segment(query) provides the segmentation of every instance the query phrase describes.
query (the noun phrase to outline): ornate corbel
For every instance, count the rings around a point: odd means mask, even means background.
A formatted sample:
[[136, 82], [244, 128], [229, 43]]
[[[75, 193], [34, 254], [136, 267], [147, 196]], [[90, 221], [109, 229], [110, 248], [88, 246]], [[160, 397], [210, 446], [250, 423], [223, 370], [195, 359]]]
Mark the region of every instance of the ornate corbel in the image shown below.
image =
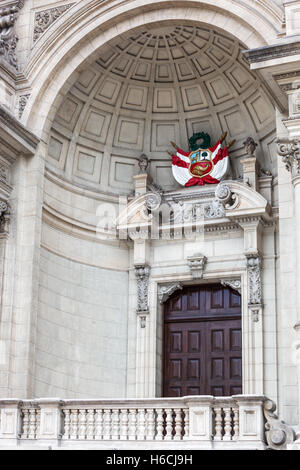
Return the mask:
[[162, 304], [167, 301], [172, 294], [176, 291], [178, 290], [182, 290], [183, 288], [182, 284], [179, 282], [175, 282], [177, 283], [173, 283], [164, 285], [159, 285], [158, 288], [158, 297], [160, 304]]
[[149, 285], [150, 267], [147, 265], [136, 265], [135, 268], [135, 274], [137, 281], [137, 291], [138, 301], [137, 310], [137, 314], [146, 314], [149, 312], [148, 299], [148, 289]]
[[203, 275], [207, 261], [207, 259], [204, 255], [200, 254], [195, 254], [195, 255], [188, 257], [187, 260], [193, 279], [199, 279], [203, 278]]
[[293, 443], [295, 439], [295, 434], [292, 428], [287, 425], [282, 421], [280, 421], [275, 413], [276, 409], [276, 404], [271, 400], [266, 400], [264, 404], [264, 414], [266, 421], [265, 427], [266, 431], [266, 439], [270, 449], [277, 450], [286, 450], [287, 446]]
[[261, 274], [261, 259], [258, 253], [254, 253], [252, 254], [246, 254], [247, 269], [248, 281], [248, 306], [252, 314], [252, 318], [253, 322], [259, 322], [259, 316], [262, 306], [262, 297]]
[[287, 170], [292, 173], [292, 179], [300, 176], [300, 139], [294, 139], [292, 140], [277, 140], [278, 148], [278, 153], [282, 158], [283, 162], [284, 162]]
[[223, 286], [227, 286], [238, 292], [238, 294], [242, 295], [241, 294], [241, 280], [239, 279], [235, 279], [231, 280], [225, 280], [221, 281], [221, 283]]
[[0, 9], [0, 54], [6, 62], [16, 69], [17, 69], [16, 46], [17, 46], [18, 38], [14, 28], [17, 17], [19, 11], [24, 5], [24, 0], [19, 0], [9, 6]]

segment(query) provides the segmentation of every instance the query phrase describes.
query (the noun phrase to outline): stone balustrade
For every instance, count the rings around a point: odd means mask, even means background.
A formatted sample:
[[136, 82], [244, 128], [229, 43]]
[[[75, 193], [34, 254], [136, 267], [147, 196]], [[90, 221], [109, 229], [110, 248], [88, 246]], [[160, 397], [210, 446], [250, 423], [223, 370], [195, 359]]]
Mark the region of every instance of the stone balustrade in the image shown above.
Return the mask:
[[72, 400], [50, 399], [25, 400], [7, 399], [0, 400], [1, 417], [0, 430], [0, 449], [13, 447], [28, 448], [57, 448], [142, 449], [249, 449], [265, 449], [267, 445], [265, 430], [266, 420], [264, 410], [265, 404], [271, 402], [262, 396], [250, 395], [237, 395], [232, 397], [192, 396], [177, 398], [138, 399], [114, 400]]

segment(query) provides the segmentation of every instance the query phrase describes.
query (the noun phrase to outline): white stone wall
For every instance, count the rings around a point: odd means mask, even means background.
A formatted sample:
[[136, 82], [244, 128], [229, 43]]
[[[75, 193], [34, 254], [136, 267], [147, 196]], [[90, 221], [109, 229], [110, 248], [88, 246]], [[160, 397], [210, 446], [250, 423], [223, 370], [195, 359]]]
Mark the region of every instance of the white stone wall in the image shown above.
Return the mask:
[[37, 326], [37, 338], [35, 354], [35, 382], [34, 393], [35, 397], [56, 396], [84, 398], [93, 397], [126, 397], [127, 299], [128, 273], [122, 271], [104, 269], [86, 264], [80, 264], [42, 248], [40, 266], [39, 308]]

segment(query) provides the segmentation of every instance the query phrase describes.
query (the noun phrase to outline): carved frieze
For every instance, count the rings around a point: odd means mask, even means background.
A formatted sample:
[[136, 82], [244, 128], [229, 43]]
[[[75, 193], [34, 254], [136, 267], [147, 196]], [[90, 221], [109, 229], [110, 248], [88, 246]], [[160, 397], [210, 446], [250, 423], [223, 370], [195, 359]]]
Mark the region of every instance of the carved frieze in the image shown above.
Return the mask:
[[177, 282], [169, 284], [161, 285], [158, 286], [158, 296], [160, 304], [162, 304], [167, 301], [172, 294], [176, 291], [178, 290], [182, 290], [183, 287], [181, 283]]
[[291, 172], [293, 178], [300, 176], [300, 139], [295, 139], [290, 141], [283, 141], [279, 140], [277, 141], [278, 147], [278, 152], [281, 157], [288, 171]]
[[188, 257], [187, 260], [192, 276], [195, 279], [199, 279], [203, 278], [203, 275], [207, 261], [207, 259], [204, 255], [200, 254], [195, 254], [195, 255]]
[[216, 218], [220, 218], [225, 217], [225, 210], [223, 206], [218, 199], [214, 199], [210, 204], [205, 206], [204, 209], [204, 214], [205, 218], [213, 219]]
[[138, 314], [143, 313], [148, 313], [149, 309], [148, 302], [148, 289], [149, 285], [150, 267], [147, 265], [139, 265], [135, 267], [135, 274], [137, 281], [137, 293], [138, 299], [137, 312]]
[[51, 25], [54, 21], [58, 18], [74, 4], [72, 3], [65, 5], [56, 7], [35, 13], [35, 20], [33, 38], [33, 42], [36, 42], [39, 38]]

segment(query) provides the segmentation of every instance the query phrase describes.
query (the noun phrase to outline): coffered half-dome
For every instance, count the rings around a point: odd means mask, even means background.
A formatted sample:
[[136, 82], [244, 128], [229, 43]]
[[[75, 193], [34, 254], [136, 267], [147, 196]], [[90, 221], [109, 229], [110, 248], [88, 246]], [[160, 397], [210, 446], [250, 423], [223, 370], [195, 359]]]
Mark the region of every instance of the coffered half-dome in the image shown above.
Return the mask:
[[188, 149], [188, 139], [194, 132], [207, 131], [214, 141], [227, 129], [229, 139], [237, 139], [231, 150], [231, 170], [235, 178], [240, 174], [238, 159], [245, 153], [243, 143], [246, 137], [253, 136], [259, 144], [257, 153], [263, 168], [275, 172], [275, 152], [273, 148], [275, 121], [274, 107], [266, 89], [262, 85], [258, 76], [251, 72], [242, 54], [244, 46], [227, 34], [192, 25], [179, 26], [168, 24], [164, 27], [140, 30], [134, 34], [120, 37], [99, 51], [99, 58], [82, 72], [74, 85], [65, 97], [55, 116], [49, 142], [47, 163], [48, 169], [74, 184], [101, 192], [115, 193], [132, 191], [132, 176], [137, 170], [138, 157], [144, 152], [151, 160], [150, 171], [155, 182], [167, 190], [177, 186], [172, 176], [170, 158], [167, 152], [170, 147], [170, 141], [174, 141], [184, 149]]

